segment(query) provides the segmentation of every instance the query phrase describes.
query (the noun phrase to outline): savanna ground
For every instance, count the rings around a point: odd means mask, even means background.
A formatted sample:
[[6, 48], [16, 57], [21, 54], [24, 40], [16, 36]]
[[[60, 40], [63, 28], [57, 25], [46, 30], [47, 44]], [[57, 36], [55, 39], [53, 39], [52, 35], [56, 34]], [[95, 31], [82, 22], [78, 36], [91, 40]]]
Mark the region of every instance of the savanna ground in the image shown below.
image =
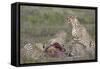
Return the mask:
[[[20, 11], [21, 12], [20, 15], [21, 20], [20, 18], [21, 27], [20, 29], [21, 41], [20, 39], [21, 43], [20, 47], [22, 50], [25, 44], [25, 42], [30, 42], [35, 50], [34, 45], [36, 43], [43, 43], [43, 44], [47, 42], [49, 40], [54, 37], [54, 36], [59, 30], [63, 30], [67, 33], [66, 38], [66, 43], [70, 41], [72, 38], [72, 33], [71, 35], [72, 27], [69, 25], [71, 24], [65, 23], [65, 17], [69, 16], [70, 15], [76, 15], [78, 18], [81, 24], [85, 26], [90, 35], [91, 37], [92, 35], [92, 39], [95, 40], [95, 12], [94, 10], [82, 9], [76, 9], [66, 8], [46, 7], [39, 7], [25, 6], [21, 6]], [[40, 61], [43, 59], [38, 60], [38, 61], [33, 58], [30, 58], [30, 55], [29, 58], [29, 59], [25, 57], [20, 57], [21, 59], [21, 63], [31, 63], [42, 62], [44, 61]], [[53, 59], [48, 57], [44, 62], [46, 62], [55, 61], [57, 59], [53, 58], [54, 60], [51, 60]], [[68, 60], [72, 61], [72, 58], [68, 58], [62, 61], [70, 61]], [[39, 52], [36, 54], [40, 54]], [[81, 59], [76, 59], [79, 60]], [[21, 55], [23, 55], [22, 53]], [[58, 58], [57, 60], [59, 60]], [[81, 51], [81, 48], [80, 49]]]

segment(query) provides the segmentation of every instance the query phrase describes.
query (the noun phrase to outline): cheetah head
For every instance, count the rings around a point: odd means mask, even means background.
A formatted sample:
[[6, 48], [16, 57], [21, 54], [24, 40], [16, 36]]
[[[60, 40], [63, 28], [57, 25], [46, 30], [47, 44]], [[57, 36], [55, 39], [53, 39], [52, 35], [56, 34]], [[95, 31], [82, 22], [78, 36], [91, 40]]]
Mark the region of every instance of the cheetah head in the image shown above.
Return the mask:
[[77, 16], [68, 16], [66, 19], [67, 23], [72, 23], [70, 24], [74, 23], [75, 19], [76, 21]]

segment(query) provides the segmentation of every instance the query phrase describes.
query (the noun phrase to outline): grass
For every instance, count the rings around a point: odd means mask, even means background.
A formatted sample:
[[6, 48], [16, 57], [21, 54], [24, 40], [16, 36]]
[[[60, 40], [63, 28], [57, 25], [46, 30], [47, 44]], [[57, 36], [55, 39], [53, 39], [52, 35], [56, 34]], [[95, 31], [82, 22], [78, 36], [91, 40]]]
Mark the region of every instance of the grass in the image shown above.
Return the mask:
[[[39, 7], [25, 6], [21, 6], [21, 10], [20, 10], [21, 12], [20, 16], [21, 20], [20, 18], [21, 22], [20, 20], [21, 23], [21, 27], [20, 31], [21, 29], [20, 35], [21, 33], [21, 48], [23, 48], [25, 40], [26, 41], [32, 43], [39, 42], [44, 43], [48, 41], [49, 39], [53, 38], [54, 35], [57, 31], [62, 30], [66, 31], [68, 39], [67, 37], [66, 40], [67, 41], [68, 41], [72, 38], [71, 33], [71, 28], [72, 28], [69, 24], [65, 23], [65, 17], [66, 17], [70, 15], [74, 15], [78, 16], [78, 18], [81, 24], [83, 24], [85, 26], [89, 33], [92, 37], [94, 40], [95, 38], [95, 13], [94, 15], [95, 11], [94, 10], [82, 9], [76, 9], [66, 8], [62, 8], [42, 7], [43, 8]], [[32, 60], [30, 58], [29, 62], [30, 64]], [[26, 62], [28, 62], [27, 60]]]

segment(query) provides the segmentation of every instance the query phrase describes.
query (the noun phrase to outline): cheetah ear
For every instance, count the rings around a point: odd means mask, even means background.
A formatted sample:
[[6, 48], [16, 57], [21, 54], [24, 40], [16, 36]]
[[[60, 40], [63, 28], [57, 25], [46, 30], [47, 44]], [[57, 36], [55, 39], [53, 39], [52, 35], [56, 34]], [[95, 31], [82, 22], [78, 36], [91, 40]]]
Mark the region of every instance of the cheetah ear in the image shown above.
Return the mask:
[[65, 17], [65, 21], [64, 22], [66, 23], [68, 21], [69, 17]]

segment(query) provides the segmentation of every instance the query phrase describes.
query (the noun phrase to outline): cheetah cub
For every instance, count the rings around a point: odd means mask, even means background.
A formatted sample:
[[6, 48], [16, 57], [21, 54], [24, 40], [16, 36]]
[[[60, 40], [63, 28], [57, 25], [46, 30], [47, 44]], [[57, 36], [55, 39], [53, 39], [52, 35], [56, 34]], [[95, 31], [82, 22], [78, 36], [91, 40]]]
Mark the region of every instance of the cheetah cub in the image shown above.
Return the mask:
[[67, 17], [66, 21], [67, 19], [67, 23], [71, 24], [72, 28], [72, 32], [73, 40], [77, 41], [84, 45], [84, 46], [89, 47], [94, 46], [95, 43], [92, 39], [85, 27], [81, 24], [80, 23], [76, 16], [71, 16]]

